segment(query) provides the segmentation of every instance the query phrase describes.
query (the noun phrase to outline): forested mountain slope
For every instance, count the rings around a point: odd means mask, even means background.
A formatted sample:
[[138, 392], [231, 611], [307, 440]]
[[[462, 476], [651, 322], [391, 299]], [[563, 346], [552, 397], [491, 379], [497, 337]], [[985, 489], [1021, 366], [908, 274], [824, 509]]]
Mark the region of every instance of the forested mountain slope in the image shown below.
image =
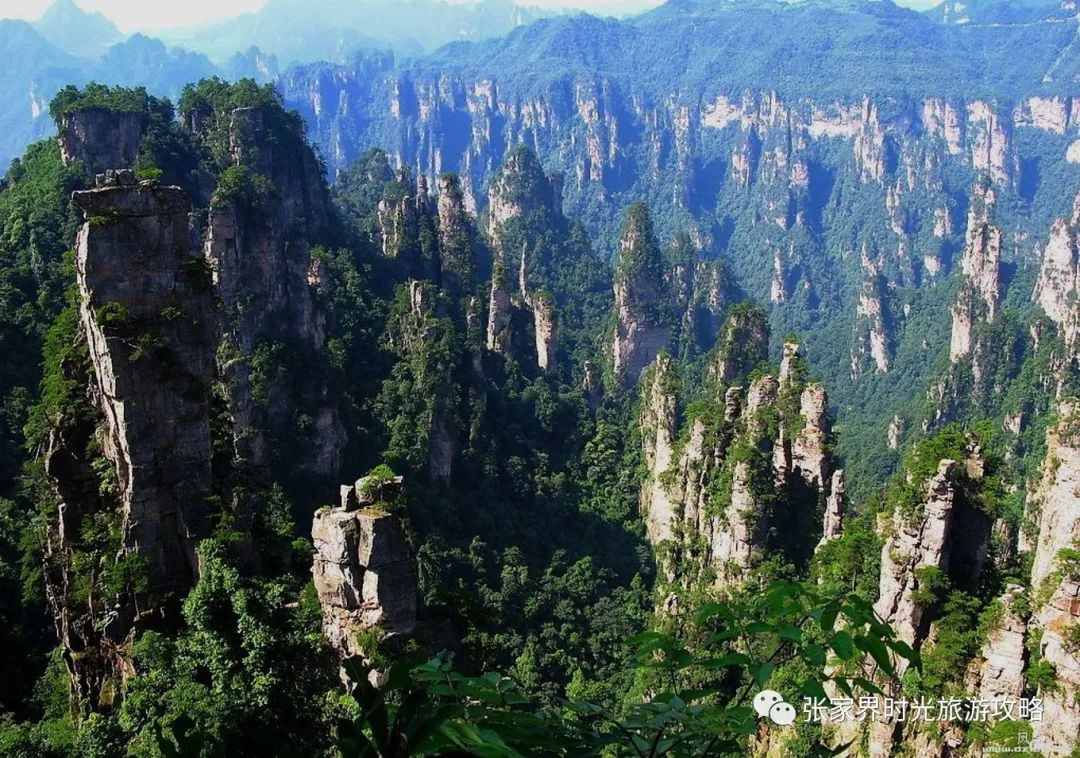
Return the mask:
[[[0, 662], [0, 753], [16, 755], [451, 754], [522, 755], [975, 755], [1004, 748], [1067, 756], [1080, 740], [1078, 694], [1080, 273], [1080, 135], [1067, 60], [1077, 20], [1057, 6], [1027, 5], [1016, 19], [993, 3], [920, 15], [887, 3], [719, 4], [681, 0], [627, 22], [561, 17], [400, 65], [388, 56], [291, 70], [280, 87], [208, 78], [185, 86], [175, 102], [133, 88], [65, 86], [46, 108], [59, 134], [30, 146], [0, 186]], [[787, 697], [1040, 701], [1044, 718], [767, 722], [752, 706], [762, 687]], [[822, 66], [791, 66], [749, 38], [768, 26], [777, 56], [797, 50]]]
[[286, 101], [303, 115], [334, 172], [371, 145], [388, 149], [396, 162], [428, 175], [458, 171], [468, 207], [483, 211], [486, 188], [509, 146], [522, 142], [534, 148], [546, 169], [562, 174], [565, 208], [585, 221], [603, 249], [613, 250], [620, 207], [642, 198], [653, 208], [662, 234], [687, 233], [705, 256], [725, 260], [752, 298], [768, 304], [775, 336], [792, 329], [802, 335], [812, 366], [829, 384], [847, 437], [840, 443], [857, 491], [881, 480], [897, 463], [888, 429], [917, 429], [923, 420], [918, 398], [947, 353], [948, 315], [971, 198], [985, 176], [996, 188], [995, 216], [1003, 230], [1002, 301], [1007, 312], [1028, 313], [1040, 256], [1052, 221], [1068, 212], [1080, 180], [1080, 133], [1074, 109], [1076, 18], [1052, 4], [1031, 6], [1032, 20], [954, 23], [885, 3], [701, 3], [685, 0], [622, 22], [582, 16], [544, 20], [487, 43], [455, 45], [414, 62], [370, 57], [350, 66], [317, 65], [292, 69], [279, 82]]

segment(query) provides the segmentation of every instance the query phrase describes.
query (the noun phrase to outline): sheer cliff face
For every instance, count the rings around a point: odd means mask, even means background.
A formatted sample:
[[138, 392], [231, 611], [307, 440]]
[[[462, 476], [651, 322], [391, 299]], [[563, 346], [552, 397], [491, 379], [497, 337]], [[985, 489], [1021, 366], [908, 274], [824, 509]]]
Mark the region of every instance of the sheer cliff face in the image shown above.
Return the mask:
[[[82, 335], [88, 347], [92, 371], [89, 391], [99, 418], [93, 436], [103, 456], [95, 462], [87, 454], [95, 445], [79, 446], [75, 435], [55, 433], [46, 465], [62, 499], [55, 531], [49, 534], [48, 585], [76, 695], [93, 707], [108, 703], [128, 666], [124, 659], [130, 636], [155, 618], [164, 594], [189, 590], [199, 574], [194, 548], [211, 530], [207, 501], [211, 491], [210, 397], [214, 370], [214, 300], [208, 276], [189, 247], [188, 198], [178, 188], [136, 183], [128, 171], [106, 178], [107, 186], [74, 194], [86, 218], [77, 240], [77, 271]], [[90, 519], [116, 520], [119, 542], [111, 546], [121, 581], [113, 586], [114, 597], [78, 598], [73, 587], [81, 582], [71, 556], [81, 548], [85, 524]], [[92, 472], [102, 475], [116, 484], [91, 492], [85, 486]]]
[[[212, 332], [213, 296], [196, 256], [188, 250], [188, 200], [178, 188], [136, 185], [101, 188], [75, 194], [75, 201], [88, 217], [79, 234], [77, 265], [83, 324], [95, 369], [94, 395], [106, 422], [104, 451], [116, 467], [127, 527], [125, 542], [149, 561], [150, 585], [154, 591], [187, 586], [195, 576], [194, 542], [207, 531], [204, 499], [210, 488], [209, 396], [214, 373]], [[133, 340], [122, 333], [125, 327], [140, 324], [142, 334]], [[122, 310], [121, 324], [109, 319], [108, 314]]]
[[[807, 560], [809, 541], [821, 533], [826, 540], [838, 536], [843, 508], [843, 474], [835, 468], [827, 444], [827, 405], [821, 385], [806, 385], [789, 366], [798, 348], [791, 344], [792, 354], [778, 373], [762, 375], [745, 386], [728, 386], [720, 382], [706, 392], [708, 409], [688, 419], [680, 430], [678, 424], [677, 379], [673, 362], [663, 354], [643, 376], [640, 424], [647, 476], [641, 491], [641, 507], [648, 535], [666, 579], [674, 587], [694, 587], [708, 582], [720, 589], [736, 588], [763, 557], [779, 552], [796, 562]], [[827, 512], [828, 529], [812, 522], [823, 505]], [[769, 536], [778, 519], [783, 519], [782, 537]]]
[[129, 167], [135, 164], [147, 123], [147, 115], [142, 112], [125, 113], [100, 109], [85, 109], [64, 116], [60, 124], [58, 140], [65, 165], [79, 161], [90, 175], [110, 170]]
[[[810, 181], [803, 150], [820, 140], [844, 140], [864, 182], [883, 184], [897, 165], [920, 165], [914, 143], [925, 138], [938, 144], [937, 156], [944, 162], [965, 165], [1003, 185], [1015, 182], [1020, 170], [1012, 139], [1015, 127], [1057, 132], [1072, 124], [1070, 114], [1063, 119], [1055, 110], [1071, 113], [1068, 99], [1049, 106], [1033, 98], [1012, 111], [985, 101], [913, 100], [899, 110], [890, 102], [886, 118], [879, 103], [861, 95], [846, 102], [817, 102], [810, 98], [787, 101], [768, 91], [703, 96], [697, 105], [641, 95], [614, 79], [601, 76], [581, 77], [566, 84], [566, 93], [501, 85], [492, 78], [470, 78], [449, 74], [435, 79], [427, 72], [411, 76], [371, 69], [364, 71], [295, 71], [282, 82], [287, 101], [307, 117], [317, 141], [332, 148], [327, 155], [334, 167], [344, 167], [372, 143], [374, 134], [390, 135], [393, 149], [403, 162], [431, 174], [459, 170], [470, 188], [482, 187], [499, 164], [496, 146], [523, 142], [536, 146], [543, 157], [561, 155], [570, 195], [577, 196], [591, 185], [599, 192], [610, 192], [637, 153], [643, 175], [656, 174], [670, 155], [683, 192], [672, 199], [679, 205], [692, 195], [693, 165], [712, 149], [717, 135], [731, 136], [724, 156], [732, 181], [747, 187], [760, 174], [796, 188]], [[448, 114], [462, 122], [463, 146], [443, 128]]]
[[639, 203], [628, 212], [620, 238], [614, 292], [616, 319], [612, 358], [614, 375], [619, 382], [636, 383], [641, 374], [668, 344], [672, 333], [666, 310], [669, 305], [658, 244], [646, 209]]
[[[246, 359], [225, 361], [223, 368], [229, 380], [230, 410], [234, 418], [238, 457], [257, 468], [270, 465], [266, 434], [292, 427], [298, 410], [283, 378], [271, 379], [267, 387], [255, 389], [252, 385], [250, 358], [260, 349], [276, 348], [303, 355], [317, 355], [324, 349], [325, 320], [314, 304], [309, 276], [312, 269], [311, 245], [328, 237], [329, 203], [317, 160], [294, 125], [282, 129], [268, 123], [275, 115], [258, 108], [240, 108], [228, 115], [228, 150], [232, 165], [252, 176], [253, 188], [246, 196], [226, 195], [220, 186], [212, 203], [204, 241], [204, 254], [213, 271], [214, 283], [222, 304], [221, 331], [225, 340]], [[312, 430], [297, 462], [300, 469], [318, 475], [333, 475], [339, 466], [345, 437], [333, 399], [327, 396], [325, 380], [315, 380], [313, 408], [303, 409], [312, 416]], [[269, 182], [274, 191], [260, 192], [258, 181]]]
[[[487, 349], [507, 355], [511, 344], [510, 322], [516, 310], [524, 311], [528, 320], [533, 322], [535, 342], [535, 362], [544, 371], [555, 371], [555, 344], [557, 336], [557, 319], [550, 293], [545, 290], [544, 270], [549, 267], [551, 252], [543, 249], [540, 239], [565, 226], [557, 178], [546, 176], [533, 151], [519, 147], [512, 151], [492, 181], [488, 192], [487, 233], [495, 258], [495, 271], [490, 288]], [[517, 280], [511, 285], [511, 274]]]
[[1070, 216], [1058, 220], [1053, 224], [1043, 254], [1042, 263], [1033, 298], [1059, 327], [1072, 357], [1076, 358], [1080, 341], [1080, 261], [1080, 194], [1074, 201], [1073, 211]]
[[373, 629], [384, 635], [410, 635], [415, 628], [417, 608], [417, 581], [414, 561], [404, 530], [400, 505], [402, 482], [400, 477], [386, 482], [367, 476], [352, 485], [342, 487], [342, 505], [337, 508], [325, 508], [315, 514], [311, 532], [315, 550], [312, 575], [323, 613], [323, 632], [331, 647], [343, 658], [357, 655], [370, 657], [376, 651], [365, 648], [363, 633]]
[[1063, 754], [1072, 750], [1080, 730], [1080, 705], [1076, 702], [1080, 688], [1080, 665], [1070, 636], [1080, 621], [1080, 577], [1070, 550], [1076, 550], [1080, 544], [1080, 515], [1077, 508], [1080, 496], [1080, 403], [1069, 399], [1058, 408], [1059, 423], [1047, 435], [1047, 456], [1042, 477], [1029, 499], [1030, 514], [1038, 528], [1032, 570], [1032, 588], [1039, 605], [1034, 609], [1033, 630], [1041, 660], [1053, 666], [1056, 673], [1056, 688], [1045, 688], [1038, 693], [1044, 698], [1044, 716], [1041, 722], [1034, 724], [1033, 748], [1048, 754]]
[[[987, 559], [992, 522], [972, 495], [986, 475], [986, 463], [981, 450], [969, 440], [964, 460], [941, 459], [935, 472], [924, 481], [913, 481], [911, 473], [907, 472], [908, 486], [915, 487], [913, 502], [895, 509], [889, 518], [878, 520], [884, 538], [875, 613], [893, 629], [898, 638], [917, 650], [935, 644], [933, 624], [940, 609], [935, 587], [946, 581], [954, 587], [975, 587]], [[1002, 625], [991, 633], [982, 651], [983, 665], [968, 677], [973, 690], [985, 686], [988, 690], [1009, 687], [1007, 677], [1017, 678], [1024, 664], [1022, 654], [1018, 661], [1004, 660], [1015, 653], [1016, 625]], [[890, 756], [898, 743], [915, 745], [920, 754], [933, 754], [937, 748], [922, 744], [926, 740], [911, 724], [883, 718], [871, 724], [867, 737], [870, 756]], [[906, 659], [894, 661], [901, 676], [909, 665]]]
[[961, 290], [952, 309], [953, 323], [950, 347], [950, 359], [954, 363], [971, 354], [974, 349], [973, 329], [981, 323], [991, 323], [996, 319], [1001, 295], [1000, 268], [1001, 263], [1002, 231], [993, 224], [994, 205], [996, 201], [994, 189], [986, 184], [979, 184], [973, 193], [968, 219], [965, 246], [961, 262], [962, 280]]
[[[1022, 98], [1015, 102], [925, 96], [820, 98], [754, 90], [688, 88], [686, 98], [671, 97], [653, 83], [622, 73], [569, 74], [555, 83], [530, 83], [486, 71], [480, 54], [465, 67], [445, 63], [439, 70], [297, 70], [283, 80], [286, 101], [302, 112], [333, 167], [340, 168], [371, 144], [383, 144], [398, 162], [430, 176], [449, 169], [460, 173], [464, 195], [494, 219], [517, 210], [480, 190], [495, 185], [501, 160], [514, 145], [530, 145], [546, 167], [566, 177], [561, 193], [568, 214], [584, 218], [596, 240], [615, 240], [619, 232], [618, 209], [643, 198], [654, 209], [659, 238], [686, 229], [697, 247], [723, 256], [751, 299], [771, 303], [770, 316], [778, 329], [798, 331], [830, 386], [841, 423], [857, 404], [858, 386], [885, 386], [901, 353], [907, 366], [929, 377], [938, 354], [948, 351], [956, 362], [971, 356], [984, 375], [991, 357], [978, 357], [973, 335], [981, 322], [997, 321], [1006, 283], [993, 284], [995, 260], [1028, 255], [1046, 229], [1011, 202], [1030, 185], [1034, 141], [1063, 162], [1080, 120], [1070, 98]], [[617, 375], [637, 376], [669, 338], [625, 309], [624, 284], [615, 292], [623, 313], [611, 350]], [[964, 219], [972, 186], [984, 176], [1002, 201], [1004, 219]], [[954, 309], [940, 293], [957, 275], [972, 283]], [[833, 348], [836, 333], [851, 334], [849, 365], [841, 372]], [[956, 322], [946, 337], [926, 320]], [[501, 306], [506, 295], [492, 290], [491, 304]], [[964, 249], [969, 267], [960, 272]]]

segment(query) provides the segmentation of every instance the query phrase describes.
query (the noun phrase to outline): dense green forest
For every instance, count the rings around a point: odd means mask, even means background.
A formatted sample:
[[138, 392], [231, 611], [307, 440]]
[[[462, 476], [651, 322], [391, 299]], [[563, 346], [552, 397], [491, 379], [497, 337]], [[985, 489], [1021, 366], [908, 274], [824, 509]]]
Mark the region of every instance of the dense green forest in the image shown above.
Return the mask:
[[[93, 175], [93, 139], [71, 156], [53, 138], [33, 144], [0, 183], [0, 755], [415, 755], [828, 755], [867, 747], [867, 734], [840, 735], [810, 722], [772, 731], [752, 702], [766, 686], [791, 700], [892, 693], [935, 698], [962, 692], [1002, 620], [1001, 598], [1015, 586], [1032, 588], [1032, 552], [1012, 549], [1018, 533], [1038, 528], [1024, 508], [1047, 459], [1047, 432], [1065, 423], [1053, 401], [1077, 391], [1070, 348], [1027, 297], [1006, 294], [999, 319], [975, 326], [975, 361], [928, 358], [918, 343], [950, 331], [947, 305], [969, 283], [959, 275], [928, 289], [902, 260], [875, 274], [902, 282], [907, 322], [894, 338], [897, 373], [846, 391], [844, 424], [834, 425], [826, 391], [848, 365], [849, 335], [800, 343], [798, 333], [824, 312], [847, 310], [861, 287], [855, 268], [828, 269], [853, 239], [871, 248], [884, 234], [844, 205], [813, 197], [806, 202], [820, 216], [800, 267], [818, 285], [811, 303], [793, 299], [774, 323], [745, 293], [767, 290], [770, 273], [746, 259], [699, 250], [689, 233], [675, 233], [641, 201], [622, 207], [616, 236], [599, 242], [563, 211], [562, 176], [547, 174], [533, 149], [518, 145], [503, 155], [479, 217], [468, 209], [460, 176], [426, 177], [373, 148], [329, 183], [299, 118], [270, 86], [210, 79], [188, 86], [175, 104], [146, 92], [95, 85], [63, 89], [50, 107], [57, 124], [138, 114], [141, 133], [127, 172]], [[326, 636], [335, 616], [317, 582], [325, 550], [311, 523], [354, 513], [400, 523], [417, 607], [407, 634], [379, 622], [349, 629], [348, 656]], [[155, 561], [188, 566], [133, 539], [132, 496], [169, 475], [137, 461], [113, 401], [160, 430], [193, 419], [179, 459], [205, 441], [196, 499], [178, 510], [191, 578], [161, 576]], [[904, 556], [902, 536], [938, 507], [975, 546], [956, 536], [950, 561]], [[740, 218], [728, 250], [771, 245], [749, 192], [716, 213]], [[918, 623], [882, 611], [888, 571], [907, 572]], [[99, 292], [140, 275], [131, 304], [166, 278], [168, 296], [144, 312]], [[1029, 726], [960, 729], [965, 746], [1014, 745]], [[919, 400], [901, 446], [883, 453], [880, 438], [896, 407]], [[1032, 652], [1023, 693], [1054, 687], [1055, 670]], [[143, 224], [156, 224], [148, 249], [167, 237], [174, 258], [141, 253]], [[843, 176], [860, 203], [880, 202], [879, 193]], [[129, 270], [98, 276], [96, 268], [130, 252]], [[95, 208], [117, 196], [157, 209]], [[806, 348], [836, 369], [815, 377]], [[1017, 412], [1029, 420], [1019, 434], [1002, 431]], [[884, 319], [902, 299], [892, 287]], [[995, 223], [1013, 223], [1007, 202]]]

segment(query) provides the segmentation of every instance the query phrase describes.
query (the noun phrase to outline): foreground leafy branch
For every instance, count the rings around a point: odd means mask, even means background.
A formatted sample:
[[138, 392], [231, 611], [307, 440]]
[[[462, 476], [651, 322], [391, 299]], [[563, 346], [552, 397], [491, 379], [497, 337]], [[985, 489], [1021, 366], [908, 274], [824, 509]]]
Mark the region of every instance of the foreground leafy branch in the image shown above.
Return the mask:
[[[678, 633], [648, 632], [629, 640], [641, 692], [617, 710], [573, 699], [545, 708], [526, 698], [513, 680], [496, 672], [472, 677], [454, 671], [452, 655], [444, 653], [420, 665], [400, 660], [380, 677], [356, 658], [345, 663], [357, 716], [338, 725], [337, 746], [345, 756], [391, 758], [413, 755], [538, 756], [691, 756], [744, 754], [748, 739], [761, 729], [751, 703], [755, 693], [779, 680], [794, 683], [798, 691], [787, 691], [785, 696], [826, 698], [828, 689], [850, 696], [857, 690], [880, 694], [882, 685], [894, 681], [899, 657], [918, 667], [917, 655], [876, 617], [868, 601], [857, 596], [824, 597], [797, 583], [782, 581], [771, 584], [763, 593], [699, 606], [689, 619], [678, 619]], [[847, 746], [812, 745], [811, 752], [830, 756]], [[381, 688], [369, 680], [384, 678]]]

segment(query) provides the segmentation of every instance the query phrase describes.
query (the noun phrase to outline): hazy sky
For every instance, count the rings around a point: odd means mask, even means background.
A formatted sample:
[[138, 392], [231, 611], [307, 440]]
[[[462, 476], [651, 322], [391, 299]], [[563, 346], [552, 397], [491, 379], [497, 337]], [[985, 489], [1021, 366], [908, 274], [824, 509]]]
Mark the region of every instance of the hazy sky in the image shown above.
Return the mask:
[[[171, 27], [196, 25], [208, 21], [219, 20], [261, 7], [266, 0], [75, 0], [85, 10], [102, 12], [125, 32], [141, 30], [153, 31]], [[621, 4], [638, 8], [650, 5], [659, 5], [663, 0], [551, 0], [521, 0], [522, 4], [547, 7], [602, 8], [606, 10]], [[51, 4], [52, 0], [0, 0], [0, 18], [36, 19]], [[937, 0], [897, 0], [902, 4], [918, 7], [927, 7], [936, 4]]]

